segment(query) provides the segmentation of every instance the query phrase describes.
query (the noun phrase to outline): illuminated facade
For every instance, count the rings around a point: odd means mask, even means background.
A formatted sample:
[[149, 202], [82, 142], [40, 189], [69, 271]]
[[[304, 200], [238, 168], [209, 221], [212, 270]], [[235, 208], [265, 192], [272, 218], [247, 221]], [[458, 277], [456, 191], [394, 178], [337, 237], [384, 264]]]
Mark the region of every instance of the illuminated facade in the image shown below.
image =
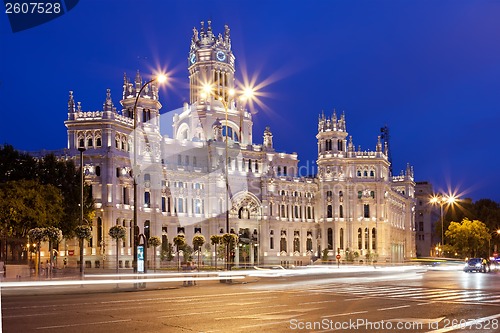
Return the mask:
[[[214, 251], [209, 236], [226, 232], [226, 207], [229, 208], [230, 231], [240, 235], [240, 243], [232, 258], [236, 264], [264, 265], [271, 264], [297, 265], [310, 263], [312, 258], [326, 255], [333, 261], [338, 251], [345, 258], [398, 262], [415, 255], [414, 194], [413, 170], [409, 167], [400, 176], [392, 177], [389, 173], [388, 150], [378, 140], [375, 151], [355, 150], [352, 138], [348, 138], [345, 115], [320, 116], [318, 123], [318, 175], [312, 178], [298, 176], [298, 154], [276, 152], [270, 127], [259, 135], [259, 143], [254, 143], [252, 115], [243, 102], [230, 100], [227, 91], [235, 87], [235, 58], [231, 49], [230, 31], [226, 25], [223, 34], [213, 35], [210, 20], [207, 26], [202, 25], [200, 31], [194, 29], [187, 60], [190, 86], [190, 100], [172, 116], [167, 113], [161, 117], [172, 117], [173, 136], [161, 135], [158, 88], [153, 82], [145, 88], [138, 100], [137, 114], [138, 195], [138, 227], [145, 236], [160, 236], [166, 245], [179, 233], [184, 233], [189, 244], [196, 233], [204, 234], [207, 244], [201, 249], [205, 263], [213, 263]], [[85, 147], [84, 164], [86, 182], [91, 184], [97, 214], [93, 223], [93, 238], [84, 251], [88, 267], [115, 267], [115, 242], [107, 235], [111, 225], [120, 224], [127, 228], [127, 238], [119, 245], [121, 267], [131, 267], [133, 250], [133, 179], [131, 175], [134, 144], [133, 125], [134, 101], [144, 82], [138, 72], [132, 81], [125, 75], [120, 110], [115, 109], [109, 89], [102, 111], [83, 111], [70, 92], [66, 125], [68, 134], [68, 153], [79, 164], [79, 147]], [[228, 109], [212, 95], [202, 97], [201, 86], [210, 83], [215, 95], [226, 98]], [[228, 142], [227, 168], [230, 200], [226, 203], [226, 137]], [[160, 258], [160, 246], [156, 258]]]

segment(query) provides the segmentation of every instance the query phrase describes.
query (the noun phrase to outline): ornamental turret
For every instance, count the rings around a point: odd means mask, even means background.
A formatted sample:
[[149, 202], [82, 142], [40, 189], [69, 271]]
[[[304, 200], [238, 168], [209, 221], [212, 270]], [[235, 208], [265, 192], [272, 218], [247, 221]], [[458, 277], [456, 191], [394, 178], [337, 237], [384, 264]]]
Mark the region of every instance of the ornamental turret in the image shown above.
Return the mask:
[[205, 85], [211, 85], [215, 95], [224, 97], [227, 101], [228, 97], [228, 89], [235, 89], [235, 81], [234, 76], [235, 70], [234, 66], [235, 58], [231, 50], [230, 30], [226, 24], [224, 28], [224, 35], [219, 34], [216, 38], [212, 31], [211, 21], [209, 21], [206, 30], [203, 20], [199, 31], [194, 27], [188, 58], [190, 85], [190, 104], [200, 102], [202, 90]]

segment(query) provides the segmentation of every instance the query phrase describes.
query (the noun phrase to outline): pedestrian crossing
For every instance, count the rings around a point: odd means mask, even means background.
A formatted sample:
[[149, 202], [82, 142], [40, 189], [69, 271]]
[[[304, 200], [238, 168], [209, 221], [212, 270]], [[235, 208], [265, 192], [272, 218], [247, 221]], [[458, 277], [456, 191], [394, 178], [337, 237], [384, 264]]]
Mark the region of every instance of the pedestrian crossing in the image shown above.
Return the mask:
[[319, 286], [303, 288], [296, 296], [300, 296], [301, 293], [327, 294], [329, 293], [339, 295], [353, 296], [356, 298], [382, 298], [405, 299], [426, 302], [458, 302], [496, 304], [500, 304], [500, 293], [490, 292], [482, 290], [447, 289], [437, 288], [415, 287], [393, 286], [358, 285], [344, 284], [331, 284]]

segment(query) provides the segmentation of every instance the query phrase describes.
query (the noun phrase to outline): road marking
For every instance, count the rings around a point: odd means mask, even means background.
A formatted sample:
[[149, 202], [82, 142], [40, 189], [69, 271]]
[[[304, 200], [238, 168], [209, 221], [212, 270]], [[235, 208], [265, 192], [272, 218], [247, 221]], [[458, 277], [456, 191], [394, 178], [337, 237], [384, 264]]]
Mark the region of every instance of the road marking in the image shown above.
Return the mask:
[[360, 295], [360, 297], [345, 299], [342, 301], [351, 301], [364, 300], [370, 298], [368, 297], [361, 297]]
[[98, 322], [88, 322], [77, 324], [58, 325], [54, 326], [37, 327], [36, 329], [38, 330], [49, 329], [60, 328], [73, 327], [91, 325], [110, 324], [125, 322], [128, 322], [132, 320], [130, 319], [125, 319], [123, 320], [104, 321]]
[[332, 303], [337, 301], [333, 300], [326, 300], [324, 301], [316, 301], [308, 302], [298, 303], [298, 305], [306, 305], [311, 304], [328, 303]]
[[384, 308], [378, 309], [376, 310], [379, 311], [391, 310], [395, 309], [406, 308], [410, 307], [410, 305], [403, 305], [401, 306], [397, 306]]
[[357, 311], [359, 312], [354, 312], [344, 313], [332, 315], [321, 316], [321, 318], [328, 318], [333, 317], [344, 316], [358, 314], [366, 313], [369, 311]]

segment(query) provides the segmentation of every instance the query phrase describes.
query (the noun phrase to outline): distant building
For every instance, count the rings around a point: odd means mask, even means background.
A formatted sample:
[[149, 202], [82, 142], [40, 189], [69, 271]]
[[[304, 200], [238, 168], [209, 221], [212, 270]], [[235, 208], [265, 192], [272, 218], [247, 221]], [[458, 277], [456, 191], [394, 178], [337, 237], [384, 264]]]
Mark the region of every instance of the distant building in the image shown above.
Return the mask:
[[[388, 146], [383, 146], [379, 137], [372, 152], [355, 149], [352, 137], [348, 137], [346, 116], [334, 113], [330, 116], [321, 115], [318, 120], [317, 146], [318, 152], [318, 174], [314, 177], [303, 177], [299, 174], [297, 153], [277, 153], [270, 127], [261, 133], [262, 143], [254, 141], [252, 113], [246, 110], [244, 102], [229, 99], [228, 90], [235, 87], [235, 57], [232, 52], [229, 28], [225, 26], [224, 34], [214, 35], [209, 20], [207, 27], [202, 23], [200, 31], [194, 28], [187, 60], [190, 90], [189, 101], [173, 117], [173, 134], [171, 138], [160, 133], [160, 104], [157, 84], [149, 83], [138, 98], [137, 111], [136, 146], [134, 142], [134, 102], [145, 81], [138, 72], [133, 80], [125, 76], [119, 110], [115, 107], [108, 88], [102, 110], [84, 111], [69, 92], [67, 128], [68, 138], [66, 154], [73, 157], [78, 166], [79, 147], [87, 148], [84, 154], [85, 181], [91, 184], [96, 207], [92, 239], [85, 251], [85, 260], [90, 267], [115, 267], [114, 242], [107, 234], [111, 225], [120, 224], [127, 228], [127, 238], [119, 244], [121, 267], [131, 267], [133, 251], [133, 185], [134, 145], [137, 152], [138, 200], [138, 227], [146, 238], [154, 235], [162, 237], [164, 248], [178, 233], [184, 233], [189, 244], [196, 233], [203, 233], [209, 245], [211, 235], [226, 233], [226, 211], [228, 206], [230, 231], [240, 235], [240, 243], [232, 258], [236, 264], [310, 264], [312, 257], [321, 257], [325, 249], [330, 260], [339, 252], [344, 260], [351, 253], [359, 260], [375, 259], [385, 262], [400, 262], [415, 255], [414, 185], [413, 170], [409, 165], [398, 177], [389, 175]], [[213, 96], [202, 95], [202, 85], [211, 84], [214, 92], [228, 103], [227, 107]], [[214, 258], [213, 246], [203, 247], [203, 260], [209, 264]], [[225, 163], [227, 163], [229, 202], [226, 201]], [[301, 140], [291, 133], [290, 140]], [[229, 153], [226, 157], [226, 136]]]
[[433, 187], [431, 183], [424, 181], [416, 182], [415, 190], [416, 204], [415, 214], [416, 230], [416, 254], [420, 257], [433, 256], [437, 255], [434, 247], [441, 242], [441, 237], [436, 234], [436, 223], [439, 224], [440, 214], [439, 208], [430, 203], [430, 199], [434, 194]]

